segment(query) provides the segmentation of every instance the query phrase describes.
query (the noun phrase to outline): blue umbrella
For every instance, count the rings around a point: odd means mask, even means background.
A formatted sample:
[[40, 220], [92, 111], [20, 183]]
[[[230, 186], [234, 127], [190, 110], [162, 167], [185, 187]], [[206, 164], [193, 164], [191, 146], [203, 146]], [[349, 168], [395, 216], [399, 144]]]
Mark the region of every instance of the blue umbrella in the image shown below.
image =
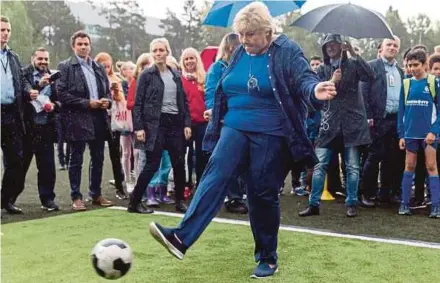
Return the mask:
[[[243, 7], [255, 1], [251, 0], [227, 1], [220, 0], [216, 0], [213, 5], [208, 14], [204, 20], [203, 24], [206, 25], [225, 27], [231, 26], [235, 16]], [[267, 1], [262, 1], [268, 8], [272, 16], [275, 17], [301, 8], [306, 1], [305, 0], [301, 1], [281, 0], [283, 1], [269, 0]]]

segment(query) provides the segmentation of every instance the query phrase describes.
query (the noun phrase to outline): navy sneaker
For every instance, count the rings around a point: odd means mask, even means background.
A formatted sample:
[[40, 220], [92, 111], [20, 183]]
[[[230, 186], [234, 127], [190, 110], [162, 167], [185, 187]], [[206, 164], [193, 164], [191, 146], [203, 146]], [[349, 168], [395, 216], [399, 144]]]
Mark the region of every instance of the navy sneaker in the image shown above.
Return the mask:
[[401, 204], [399, 210], [398, 214], [401, 215], [406, 215], [410, 216], [411, 214], [411, 212], [409, 206], [405, 204]]
[[431, 212], [429, 216], [431, 218], [440, 218], [440, 207], [438, 206], [432, 206], [431, 208]]
[[170, 254], [171, 254], [180, 260], [183, 260], [184, 256], [186, 252], [187, 248], [176, 236], [171, 229], [168, 229], [163, 227], [157, 223], [151, 221], [149, 229], [152, 236], [162, 245], [168, 250]]
[[256, 279], [258, 279], [268, 277], [274, 275], [277, 271], [278, 273], [278, 264], [274, 264], [276, 265], [274, 267], [270, 267], [269, 263], [265, 262], [260, 262], [254, 270], [253, 273], [250, 277]]

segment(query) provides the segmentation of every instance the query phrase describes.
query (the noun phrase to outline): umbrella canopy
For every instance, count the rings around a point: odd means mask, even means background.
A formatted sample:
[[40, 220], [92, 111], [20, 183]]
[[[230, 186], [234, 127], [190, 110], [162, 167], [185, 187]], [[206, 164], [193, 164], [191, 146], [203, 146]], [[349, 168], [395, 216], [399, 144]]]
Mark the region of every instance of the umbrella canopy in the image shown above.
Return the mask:
[[216, 55], [217, 57], [218, 47], [216, 46], [207, 46], [200, 54], [200, 56], [204, 66], [205, 71], [208, 71], [209, 67], [215, 62]]
[[[208, 14], [205, 18], [203, 22], [204, 25], [209, 25], [213, 26], [226, 27], [231, 26], [235, 16], [242, 8], [251, 3], [255, 1], [251, 0], [227, 1], [220, 0], [216, 0], [213, 5]], [[291, 1], [287, 0], [281, 1], [273, 1], [262, 1], [268, 8], [272, 16], [275, 17], [301, 8], [306, 1]]]
[[393, 34], [384, 17], [380, 13], [349, 3], [351, 4], [336, 4], [319, 7], [305, 14], [290, 25], [303, 28], [311, 32], [339, 34], [359, 39], [362, 38], [393, 38]]

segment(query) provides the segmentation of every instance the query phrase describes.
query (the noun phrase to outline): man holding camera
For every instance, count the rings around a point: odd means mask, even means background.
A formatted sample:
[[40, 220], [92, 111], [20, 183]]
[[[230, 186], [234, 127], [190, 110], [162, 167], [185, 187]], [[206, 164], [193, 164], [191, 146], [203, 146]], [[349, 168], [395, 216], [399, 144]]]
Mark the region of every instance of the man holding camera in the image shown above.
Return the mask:
[[57, 84], [58, 95], [63, 107], [63, 120], [65, 124], [65, 140], [71, 144], [71, 155], [69, 167], [69, 178], [71, 187], [72, 209], [76, 211], [86, 210], [80, 190], [83, 159], [86, 143], [89, 147], [91, 158], [89, 173], [89, 194], [92, 200], [92, 204], [102, 206], [111, 206], [112, 202], [102, 197], [101, 192], [101, 186], [104, 156], [104, 146], [106, 138], [111, 134], [110, 121], [106, 110], [111, 108], [111, 97], [109, 83], [104, 67], [98, 64], [90, 57], [91, 45], [90, 35], [82, 31], [76, 31], [71, 38], [71, 45], [74, 55], [70, 58], [60, 63], [57, 67], [61, 73], [61, 77]]
[[38, 171], [38, 190], [43, 209], [49, 212], [59, 210], [58, 205], [54, 202], [55, 196], [54, 190], [56, 177], [55, 171], [54, 150], [54, 143], [56, 139], [55, 124], [55, 114], [60, 108], [61, 104], [59, 103], [55, 85], [55, 81], [61, 76], [59, 72], [51, 74], [49, 67], [49, 52], [43, 48], [38, 48], [34, 53], [32, 57], [32, 64], [23, 69], [23, 75], [32, 87], [39, 91], [39, 95], [25, 104], [24, 118], [26, 130], [23, 143], [23, 161], [24, 177], [26, 175], [31, 163], [34, 154]]

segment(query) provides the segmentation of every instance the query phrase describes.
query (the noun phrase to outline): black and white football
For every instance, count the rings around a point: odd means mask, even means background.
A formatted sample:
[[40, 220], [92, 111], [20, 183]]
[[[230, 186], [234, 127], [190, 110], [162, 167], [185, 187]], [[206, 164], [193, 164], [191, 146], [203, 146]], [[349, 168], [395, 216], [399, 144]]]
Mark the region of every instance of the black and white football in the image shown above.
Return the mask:
[[123, 277], [129, 270], [131, 266], [132, 262], [132, 251], [129, 245], [122, 240], [118, 239], [109, 238], [101, 241], [96, 244], [91, 253], [92, 263], [95, 270], [101, 277], [108, 279], [117, 279]]

